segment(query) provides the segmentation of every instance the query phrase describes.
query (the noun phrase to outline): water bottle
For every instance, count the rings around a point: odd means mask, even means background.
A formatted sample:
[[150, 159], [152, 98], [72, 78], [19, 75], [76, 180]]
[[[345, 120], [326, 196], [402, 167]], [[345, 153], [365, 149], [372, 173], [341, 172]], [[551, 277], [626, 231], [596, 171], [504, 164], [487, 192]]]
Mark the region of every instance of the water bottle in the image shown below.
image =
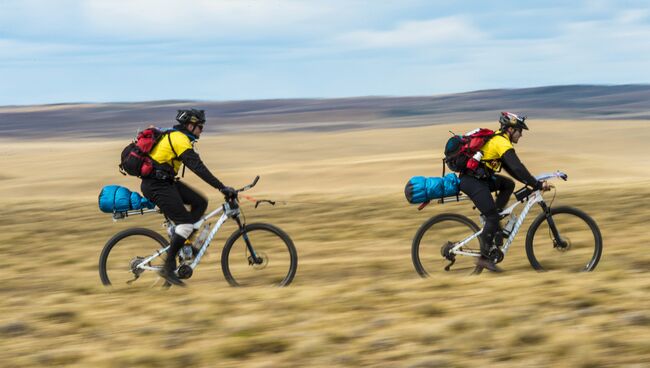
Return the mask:
[[483, 155], [482, 152], [478, 151], [468, 160], [467, 165], [466, 165], [469, 170], [475, 170], [477, 169], [479, 165]]
[[210, 225], [211, 224], [208, 223], [204, 224], [201, 230], [194, 243], [196, 247], [201, 247], [208, 236], [210, 231]]
[[510, 215], [507, 222], [502, 231], [505, 237], [509, 237], [509, 236], [513, 229], [516, 223], [517, 219], [517, 218], [514, 214], [510, 214]]
[[191, 261], [193, 254], [192, 246], [190, 245], [184, 245], [181, 249], [180, 255], [182, 260], [185, 262]]

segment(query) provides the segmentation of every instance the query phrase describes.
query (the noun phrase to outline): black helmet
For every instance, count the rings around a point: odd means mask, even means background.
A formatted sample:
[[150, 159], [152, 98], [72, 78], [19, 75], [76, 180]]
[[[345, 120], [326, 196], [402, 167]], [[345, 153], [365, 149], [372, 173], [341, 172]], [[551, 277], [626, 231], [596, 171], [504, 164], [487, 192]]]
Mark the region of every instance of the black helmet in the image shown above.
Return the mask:
[[177, 114], [176, 119], [180, 124], [185, 125], [190, 123], [195, 124], [204, 124], [206, 120], [205, 119], [205, 115], [204, 110], [189, 109], [191, 110], [178, 110]]
[[501, 112], [501, 115], [499, 121], [501, 125], [502, 130], [507, 128], [512, 127], [516, 129], [523, 129], [528, 130], [528, 128], [524, 121], [525, 121], [526, 117], [524, 116], [519, 116], [515, 114], [508, 112]]

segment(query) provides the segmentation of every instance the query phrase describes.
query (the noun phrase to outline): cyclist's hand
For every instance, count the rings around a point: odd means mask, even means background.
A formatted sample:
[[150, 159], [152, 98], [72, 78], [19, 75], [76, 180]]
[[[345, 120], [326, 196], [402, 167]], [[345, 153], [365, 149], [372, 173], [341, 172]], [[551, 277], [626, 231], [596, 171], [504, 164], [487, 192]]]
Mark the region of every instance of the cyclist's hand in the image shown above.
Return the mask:
[[237, 196], [237, 192], [234, 188], [226, 186], [220, 190], [222, 194], [227, 198], [225, 199], [231, 199], [236, 197]]
[[542, 185], [541, 190], [544, 191], [550, 191], [554, 186], [546, 181], [542, 181]]

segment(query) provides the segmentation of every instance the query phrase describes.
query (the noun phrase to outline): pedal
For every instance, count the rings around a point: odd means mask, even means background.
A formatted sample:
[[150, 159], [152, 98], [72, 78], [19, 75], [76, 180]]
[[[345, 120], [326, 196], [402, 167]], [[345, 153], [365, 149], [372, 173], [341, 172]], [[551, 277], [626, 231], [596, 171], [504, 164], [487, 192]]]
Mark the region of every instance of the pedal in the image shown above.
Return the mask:
[[448, 265], [443, 269], [448, 272], [449, 272], [451, 267], [455, 262], [455, 258], [453, 259], [452, 259]]

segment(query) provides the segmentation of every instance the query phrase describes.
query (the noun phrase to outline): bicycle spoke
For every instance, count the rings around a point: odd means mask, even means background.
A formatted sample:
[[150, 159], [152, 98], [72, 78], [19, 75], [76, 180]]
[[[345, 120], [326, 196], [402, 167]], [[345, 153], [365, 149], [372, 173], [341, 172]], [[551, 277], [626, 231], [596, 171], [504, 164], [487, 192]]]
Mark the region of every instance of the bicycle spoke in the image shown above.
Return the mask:
[[137, 266], [144, 260], [154, 254], [160, 248], [166, 246], [166, 240], [153, 231], [145, 229], [129, 229], [117, 234], [106, 245], [100, 258], [100, 276], [104, 285], [110, 285], [114, 288], [145, 287], [159, 278], [156, 272], [145, 268], [162, 266], [164, 256], [158, 256], [147, 262], [144, 269]]
[[450, 214], [444, 214], [432, 218], [421, 227], [416, 234], [412, 248], [412, 259], [417, 272], [424, 277], [434, 273], [445, 272], [446, 268], [453, 258], [456, 262], [448, 268], [450, 273], [469, 274], [474, 271], [476, 257], [454, 253], [453, 249], [461, 242], [468, 241], [459, 250], [466, 253], [478, 254], [480, 250], [480, 240], [476, 237], [467, 241], [470, 236], [479, 230], [470, 220], [463, 216]]
[[599, 261], [602, 244], [599, 231], [593, 220], [580, 211], [569, 207], [564, 207], [553, 210], [552, 218], [560, 238], [555, 237], [548, 222], [543, 218], [531, 225], [531, 230], [535, 233], [527, 239], [527, 251], [529, 259], [534, 268], [541, 270], [588, 271], [593, 269]]
[[234, 286], [255, 286], [276, 285], [283, 286], [289, 283], [295, 273], [297, 259], [293, 245], [287, 235], [271, 225], [265, 224], [254, 224], [246, 226], [246, 234], [255, 255], [251, 254], [242, 234], [233, 235], [227, 242], [222, 255], [222, 267], [227, 280]]

